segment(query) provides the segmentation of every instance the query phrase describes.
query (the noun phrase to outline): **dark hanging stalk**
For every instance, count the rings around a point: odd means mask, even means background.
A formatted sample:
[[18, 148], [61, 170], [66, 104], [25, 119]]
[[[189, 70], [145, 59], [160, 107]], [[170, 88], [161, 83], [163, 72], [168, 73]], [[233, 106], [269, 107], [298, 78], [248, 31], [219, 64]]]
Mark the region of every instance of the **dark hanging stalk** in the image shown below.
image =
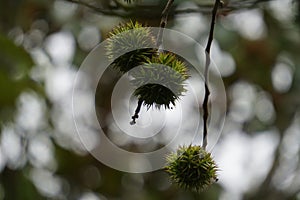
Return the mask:
[[210, 53], [211, 45], [213, 40], [214, 30], [217, 12], [220, 5], [221, 7], [222, 3], [221, 0], [216, 0], [212, 11], [212, 17], [209, 35], [208, 41], [205, 49], [206, 53], [206, 61], [204, 74], [205, 82], [205, 93], [204, 100], [202, 105], [203, 111], [203, 143], [202, 145], [204, 149], [206, 148], [207, 144], [207, 135], [209, 111], [208, 110], [208, 104], [210, 92], [208, 84], [208, 74], [210, 62]]
[[133, 125], [136, 123], [136, 119], [140, 116], [137, 114], [139, 114], [143, 101], [144, 100], [140, 99], [138, 101], [138, 105], [135, 111], [135, 113], [132, 117], [132, 122], [131, 120], [130, 124]]

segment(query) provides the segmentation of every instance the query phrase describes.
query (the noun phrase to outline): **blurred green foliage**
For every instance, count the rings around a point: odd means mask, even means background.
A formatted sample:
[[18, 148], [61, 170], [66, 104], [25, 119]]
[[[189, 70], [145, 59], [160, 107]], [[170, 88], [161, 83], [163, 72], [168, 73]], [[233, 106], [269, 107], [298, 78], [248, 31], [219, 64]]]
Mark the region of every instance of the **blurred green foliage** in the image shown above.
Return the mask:
[[30, 70], [34, 64], [29, 54], [23, 48], [16, 46], [13, 42], [3, 35], [0, 35], [0, 47], [1, 45], [0, 54], [0, 89], [1, 93], [0, 100], [1, 109], [0, 114], [0, 125], [8, 120], [11, 120], [13, 113], [13, 109], [15, 106], [16, 100], [21, 93], [31, 87], [33, 83], [31, 81], [28, 74], [29, 74]]
[[[143, 174], [131, 174], [120, 172], [103, 165], [85, 151], [66, 142], [70, 142], [72, 137], [66, 140], [59, 134], [63, 131], [57, 127], [54, 111], [62, 109], [51, 97], [47, 91], [47, 78], [42, 79], [34, 76], [36, 69], [42, 70], [45, 76], [50, 76], [47, 70], [57, 69], [45, 44], [51, 35], [65, 31], [70, 32], [76, 41], [74, 55], [70, 64], [76, 70], [91, 48], [86, 50], [80, 46], [79, 38], [80, 32], [85, 26], [96, 26], [104, 39], [108, 31], [122, 20], [121, 16], [130, 16], [146, 22], [151, 25], [159, 24], [160, 12], [163, 8], [162, 3], [146, 6], [138, 2], [139, 7], [127, 7], [117, 1], [111, 4], [106, 1], [91, 1], [92, 5], [103, 6], [105, 12], [99, 11], [63, 1], [31, 0], [1, 0], [0, 5], [0, 144], [0, 199], [16, 200], [37, 199], [83, 199], [84, 194], [95, 195], [89, 199], [153, 200], [177, 199], [201, 199], [212, 200], [219, 199], [224, 190], [221, 184], [216, 184], [201, 194], [185, 191], [170, 185], [168, 177], [164, 172], [160, 171]], [[236, 64], [236, 70], [229, 76], [223, 78], [227, 90], [240, 81], [246, 81], [254, 85], [260, 91], [268, 93], [274, 104], [276, 115], [275, 122], [265, 123], [255, 117], [240, 124], [242, 129], [250, 135], [262, 130], [275, 129], [279, 131], [280, 145], [282, 142], [286, 131], [299, 111], [300, 105], [300, 59], [299, 55], [300, 45], [299, 25], [300, 7], [299, 1], [291, 1], [295, 6], [294, 17], [288, 21], [281, 21], [263, 4], [252, 4], [256, 1], [226, 1], [231, 7], [227, 11], [224, 7], [219, 17], [221, 22], [217, 24], [215, 35], [221, 49], [231, 54]], [[238, 8], [254, 7], [262, 10], [264, 22], [267, 30], [267, 36], [256, 40], [251, 40], [244, 37], [236, 30], [232, 30], [220, 23], [233, 13], [246, 11]], [[275, 173], [279, 166], [281, 155], [279, 145], [275, 153], [271, 168], [262, 183], [258, 183], [256, 190], [250, 191], [240, 199], [270, 200], [283, 199], [299, 200], [299, 192], [291, 192], [287, 189], [277, 189], [272, 182]], [[20, 97], [25, 93], [36, 94], [44, 103], [45, 117], [40, 123], [44, 125], [34, 130], [25, 130], [16, 120], [20, 114]], [[289, 90], [282, 93], [275, 90], [272, 84], [272, 71], [281, 53], [285, 53], [293, 63], [293, 81]], [[37, 165], [29, 152], [29, 144], [33, 138], [32, 133], [48, 137], [53, 147], [54, 167], [46, 165], [42, 167]], [[21, 152], [18, 159], [26, 161], [19, 165], [13, 163], [9, 156], [5, 156], [3, 131], [9, 127], [13, 129], [20, 140]], [[200, 10], [207, 14], [212, 6], [199, 0], [192, 3], [200, 6]], [[175, 24], [174, 20], [177, 16], [174, 9], [170, 16], [170, 29]], [[39, 177], [47, 183], [48, 190], [44, 191], [41, 183], [33, 177]], [[44, 52], [41, 61], [34, 54], [40, 51]], [[151, 12], [155, 9], [153, 16], [149, 15], [149, 8]], [[233, 101], [229, 96], [228, 106]], [[209, 15], [201, 16], [210, 20]], [[38, 34], [31, 36], [35, 30]], [[299, 160], [295, 164], [299, 168]], [[12, 151], [17, 147], [11, 146]], [[55, 191], [58, 184], [60, 189]], [[54, 182], [46, 182], [53, 179]], [[148, 11], [145, 15], [144, 9]]]

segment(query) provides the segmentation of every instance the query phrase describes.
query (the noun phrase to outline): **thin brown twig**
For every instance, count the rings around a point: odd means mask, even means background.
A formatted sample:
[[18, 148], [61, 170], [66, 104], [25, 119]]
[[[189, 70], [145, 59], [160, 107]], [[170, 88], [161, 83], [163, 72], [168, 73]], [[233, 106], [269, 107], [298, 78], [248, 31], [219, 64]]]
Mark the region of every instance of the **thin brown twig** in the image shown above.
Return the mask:
[[168, 1], [162, 13], [161, 21], [160, 23], [160, 27], [157, 37], [157, 42], [156, 44], [159, 49], [159, 51], [160, 51], [162, 47], [161, 48], [163, 41], [163, 32], [165, 27], [167, 23], [168, 15], [170, 11], [172, 5], [174, 1], [175, 0], [168, 0]]
[[209, 118], [208, 104], [209, 100], [210, 92], [208, 84], [208, 74], [210, 62], [210, 53], [211, 45], [213, 40], [214, 30], [217, 12], [219, 7], [221, 4], [221, 0], [216, 0], [212, 11], [212, 16], [210, 30], [207, 44], [205, 49], [206, 53], [206, 60], [204, 76], [205, 80], [205, 93], [204, 100], [202, 105], [203, 111], [203, 143], [202, 145], [204, 149], [206, 148], [207, 144], [207, 140], [208, 130], [207, 132], [208, 126], [208, 116]]

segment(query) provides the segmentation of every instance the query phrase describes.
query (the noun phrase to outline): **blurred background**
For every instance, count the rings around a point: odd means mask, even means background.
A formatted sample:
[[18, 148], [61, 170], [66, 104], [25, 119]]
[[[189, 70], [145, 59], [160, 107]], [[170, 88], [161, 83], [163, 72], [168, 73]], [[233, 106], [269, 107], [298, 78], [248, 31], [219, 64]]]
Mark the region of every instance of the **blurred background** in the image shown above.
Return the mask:
[[[300, 200], [300, 34], [300, 1], [294, 0], [226, 0], [219, 12], [211, 55], [221, 73], [227, 96], [227, 116], [220, 139], [211, 151], [220, 169], [218, 182], [202, 193], [196, 193], [182, 190], [170, 183], [167, 175], [162, 171], [140, 174], [124, 173], [107, 167], [91, 156], [81, 143], [77, 135], [71, 113], [71, 95], [75, 75], [83, 60], [96, 45], [107, 38], [107, 33], [122, 21], [135, 19], [153, 26], [159, 26], [161, 12], [166, 2], [157, 0], [143, 0], [129, 4], [119, 0], [57, 0], [53, 1], [41, 0], [1, 0], [0, 7], [0, 199], [14, 200], [57, 199], [100, 200], [158, 200], [162, 199], [187, 200], [199, 199], [216, 200]], [[169, 18], [168, 28], [187, 34], [205, 46], [209, 30], [210, 12], [214, 2], [210, 0], [175, 0]], [[114, 134], [120, 146], [126, 146], [125, 141]], [[108, 94], [98, 97], [107, 103]], [[109, 118], [109, 108], [102, 110]]]

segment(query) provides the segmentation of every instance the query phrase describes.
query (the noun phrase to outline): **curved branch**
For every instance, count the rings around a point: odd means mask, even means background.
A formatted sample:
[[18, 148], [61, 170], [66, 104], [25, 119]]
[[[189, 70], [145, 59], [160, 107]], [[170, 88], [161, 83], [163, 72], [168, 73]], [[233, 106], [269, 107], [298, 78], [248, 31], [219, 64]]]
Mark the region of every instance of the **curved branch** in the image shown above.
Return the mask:
[[208, 104], [210, 92], [208, 85], [208, 73], [210, 62], [210, 53], [211, 45], [213, 40], [214, 30], [217, 12], [220, 5], [221, 5], [221, 1], [220, 0], [216, 0], [212, 11], [212, 17], [211, 24], [208, 41], [205, 49], [206, 53], [206, 60], [204, 76], [205, 80], [205, 95], [204, 100], [202, 105], [203, 111], [203, 143], [202, 145], [204, 149], [206, 148], [207, 144], [207, 137], [208, 131], [207, 133], [208, 125], [208, 116], [209, 118]]
[[126, 10], [121, 10], [118, 8], [100, 8], [83, 1], [79, 0], [64, 0], [64, 1], [81, 5], [88, 8], [97, 13], [103, 14], [106, 15], [115, 16], [126, 17], [130, 16], [130, 12], [124, 11]]
[[162, 13], [161, 21], [160, 23], [160, 27], [157, 38], [157, 42], [156, 44], [159, 50], [161, 49], [163, 35], [163, 31], [167, 23], [168, 15], [170, 11], [172, 5], [174, 1], [175, 0], [168, 0], [168, 1]]
[[[162, 16], [159, 8], [163, 5], [160, 3], [156, 5], [146, 5], [140, 4], [133, 6], [127, 6], [123, 4], [116, 0], [112, 0], [115, 5], [113, 6], [109, 5], [109, 3], [107, 7], [98, 7], [89, 3], [88, 3], [83, 0], [65, 0], [63, 1], [74, 3], [88, 8], [97, 13], [111, 16], [115, 16], [127, 18], [132, 17], [138, 17], [146, 19], [157, 19]], [[218, 11], [220, 13], [227, 13], [235, 10], [247, 8], [251, 8], [256, 7], [258, 3], [267, 2], [271, 0], [246, 0], [242, 2], [237, 2], [235, 1], [231, 3], [227, 4], [223, 8], [219, 8]], [[179, 14], [183, 14], [198, 13], [207, 14], [211, 13], [211, 10], [213, 5], [205, 3], [206, 4], [198, 4], [198, 8], [193, 8], [181, 9], [177, 10], [173, 7], [169, 9], [168, 16], [172, 17]]]

